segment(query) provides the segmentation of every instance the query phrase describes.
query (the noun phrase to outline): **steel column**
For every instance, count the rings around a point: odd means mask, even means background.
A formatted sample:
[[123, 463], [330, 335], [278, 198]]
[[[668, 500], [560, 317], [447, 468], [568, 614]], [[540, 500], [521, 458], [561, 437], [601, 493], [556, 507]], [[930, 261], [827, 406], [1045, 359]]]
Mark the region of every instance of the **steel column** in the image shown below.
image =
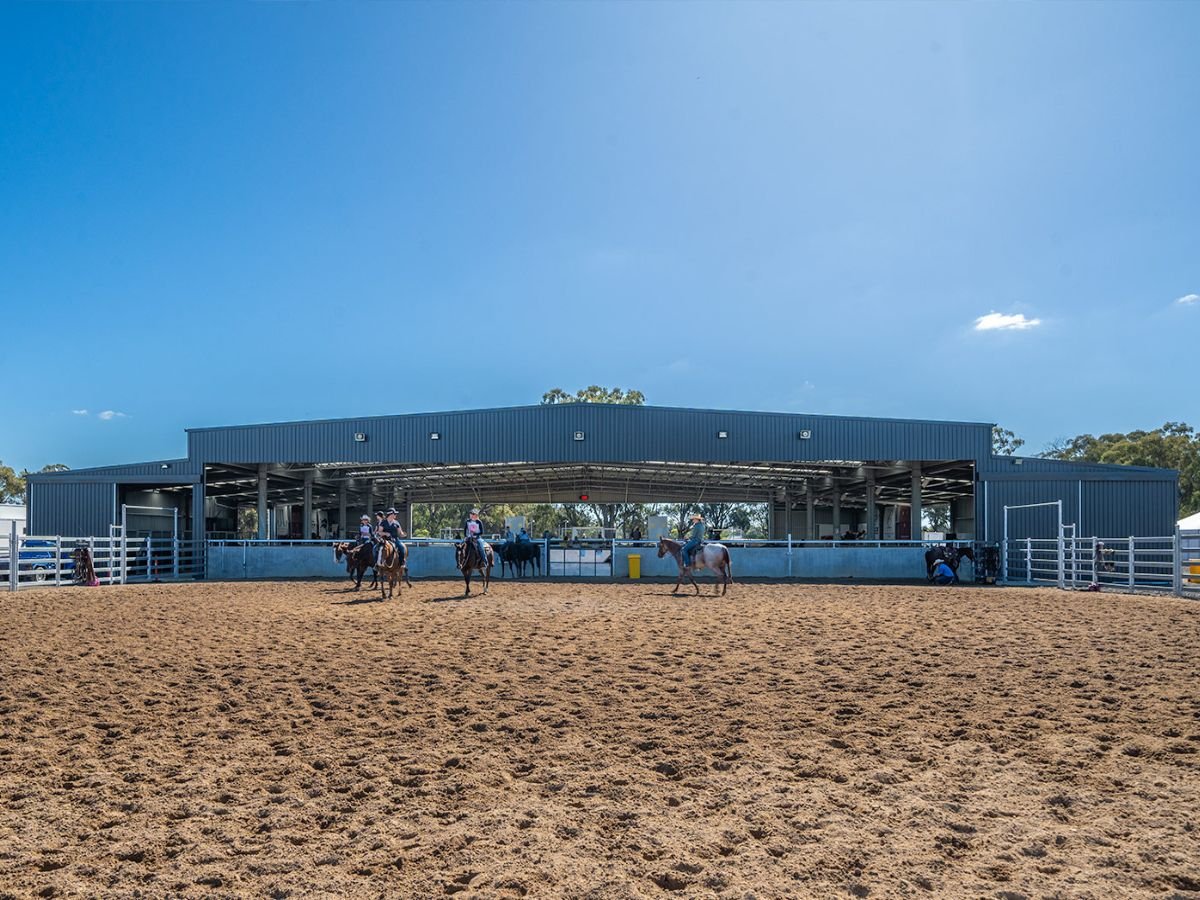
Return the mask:
[[865, 490], [866, 494], [866, 508], [867, 528], [866, 539], [870, 541], [878, 540], [878, 534], [875, 475], [873, 471], [869, 471], [866, 476]]
[[268, 498], [268, 468], [266, 464], [260, 464], [258, 468], [258, 484], [257, 513], [258, 539], [265, 540], [270, 538], [269, 529]]
[[300, 536], [301, 540], [309, 540], [314, 530], [313, 525], [313, 484], [316, 473], [310, 470], [304, 474], [303, 495], [303, 526]]
[[922, 486], [921, 463], [913, 461], [912, 468], [910, 523], [910, 540], [921, 541], [923, 537], [922, 522]]

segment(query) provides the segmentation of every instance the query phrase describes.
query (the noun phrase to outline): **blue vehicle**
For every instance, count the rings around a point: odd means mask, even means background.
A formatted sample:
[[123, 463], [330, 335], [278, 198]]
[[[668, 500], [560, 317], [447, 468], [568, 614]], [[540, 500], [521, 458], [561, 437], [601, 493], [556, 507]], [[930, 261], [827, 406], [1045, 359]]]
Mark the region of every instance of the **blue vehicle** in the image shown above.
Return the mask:
[[[55, 545], [53, 541], [39, 540], [30, 540], [23, 543], [19, 556], [20, 563], [19, 570], [21, 574], [32, 571], [35, 582], [43, 582], [52, 577], [55, 570]], [[64, 547], [61, 571], [71, 573], [75, 567], [69, 551]], [[0, 572], [7, 578], [9, 567], [9, 557], [2, 557], [0, 561]]]

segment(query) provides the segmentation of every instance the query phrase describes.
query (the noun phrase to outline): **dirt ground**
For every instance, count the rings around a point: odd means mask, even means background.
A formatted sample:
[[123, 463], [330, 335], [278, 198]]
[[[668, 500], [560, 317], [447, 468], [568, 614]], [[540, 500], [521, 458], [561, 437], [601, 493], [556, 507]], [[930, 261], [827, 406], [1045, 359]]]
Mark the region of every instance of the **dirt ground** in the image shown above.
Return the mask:
[[460, 601], [455, 582], [426, 582], [385, 604], [330, 583], [229, 583], [48, 590], [0, 596], [0, 896], [706, 897], [1200, 897], [1200, 605], [1180, 600], [1045, 590], [736, 584], [728, 598], [674, 598], [659, 584], [500, 584], [487, 597]]

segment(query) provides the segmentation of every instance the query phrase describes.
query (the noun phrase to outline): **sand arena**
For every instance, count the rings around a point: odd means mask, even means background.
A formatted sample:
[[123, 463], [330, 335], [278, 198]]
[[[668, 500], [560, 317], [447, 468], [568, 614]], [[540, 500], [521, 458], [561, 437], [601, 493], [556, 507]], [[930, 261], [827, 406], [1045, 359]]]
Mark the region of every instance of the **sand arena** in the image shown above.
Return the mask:
[[385, 604], [324, 582], [159, 585], [29, 591], [0, 599], [0, 896], [708, 897], [1189, 897], [1200, 891], [1200, 684], [1200, 606], [1181, 600], [1039, 590], [855, 586], [735, 585], [727, 599], [671, 597], [663, 584], [496, 584], [488, 597], [460, 601], [461, 582], [426, 582]]

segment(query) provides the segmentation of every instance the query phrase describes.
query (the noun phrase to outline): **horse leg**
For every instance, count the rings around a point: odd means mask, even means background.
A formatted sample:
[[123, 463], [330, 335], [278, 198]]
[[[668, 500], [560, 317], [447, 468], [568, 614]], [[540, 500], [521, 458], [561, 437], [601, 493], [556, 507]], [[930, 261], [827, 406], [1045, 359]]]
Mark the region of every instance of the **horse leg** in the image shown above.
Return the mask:
[[483, 594], [487, 595], [490, 585], [490, 575], [492, 566], [488, 565], [482, 571], [482, 575], [484, 583]]
[[463, 570], [463, 574], [466, 587], [464, 596], [470, 596], [471, 592], [471, 570], [468, 568]]

